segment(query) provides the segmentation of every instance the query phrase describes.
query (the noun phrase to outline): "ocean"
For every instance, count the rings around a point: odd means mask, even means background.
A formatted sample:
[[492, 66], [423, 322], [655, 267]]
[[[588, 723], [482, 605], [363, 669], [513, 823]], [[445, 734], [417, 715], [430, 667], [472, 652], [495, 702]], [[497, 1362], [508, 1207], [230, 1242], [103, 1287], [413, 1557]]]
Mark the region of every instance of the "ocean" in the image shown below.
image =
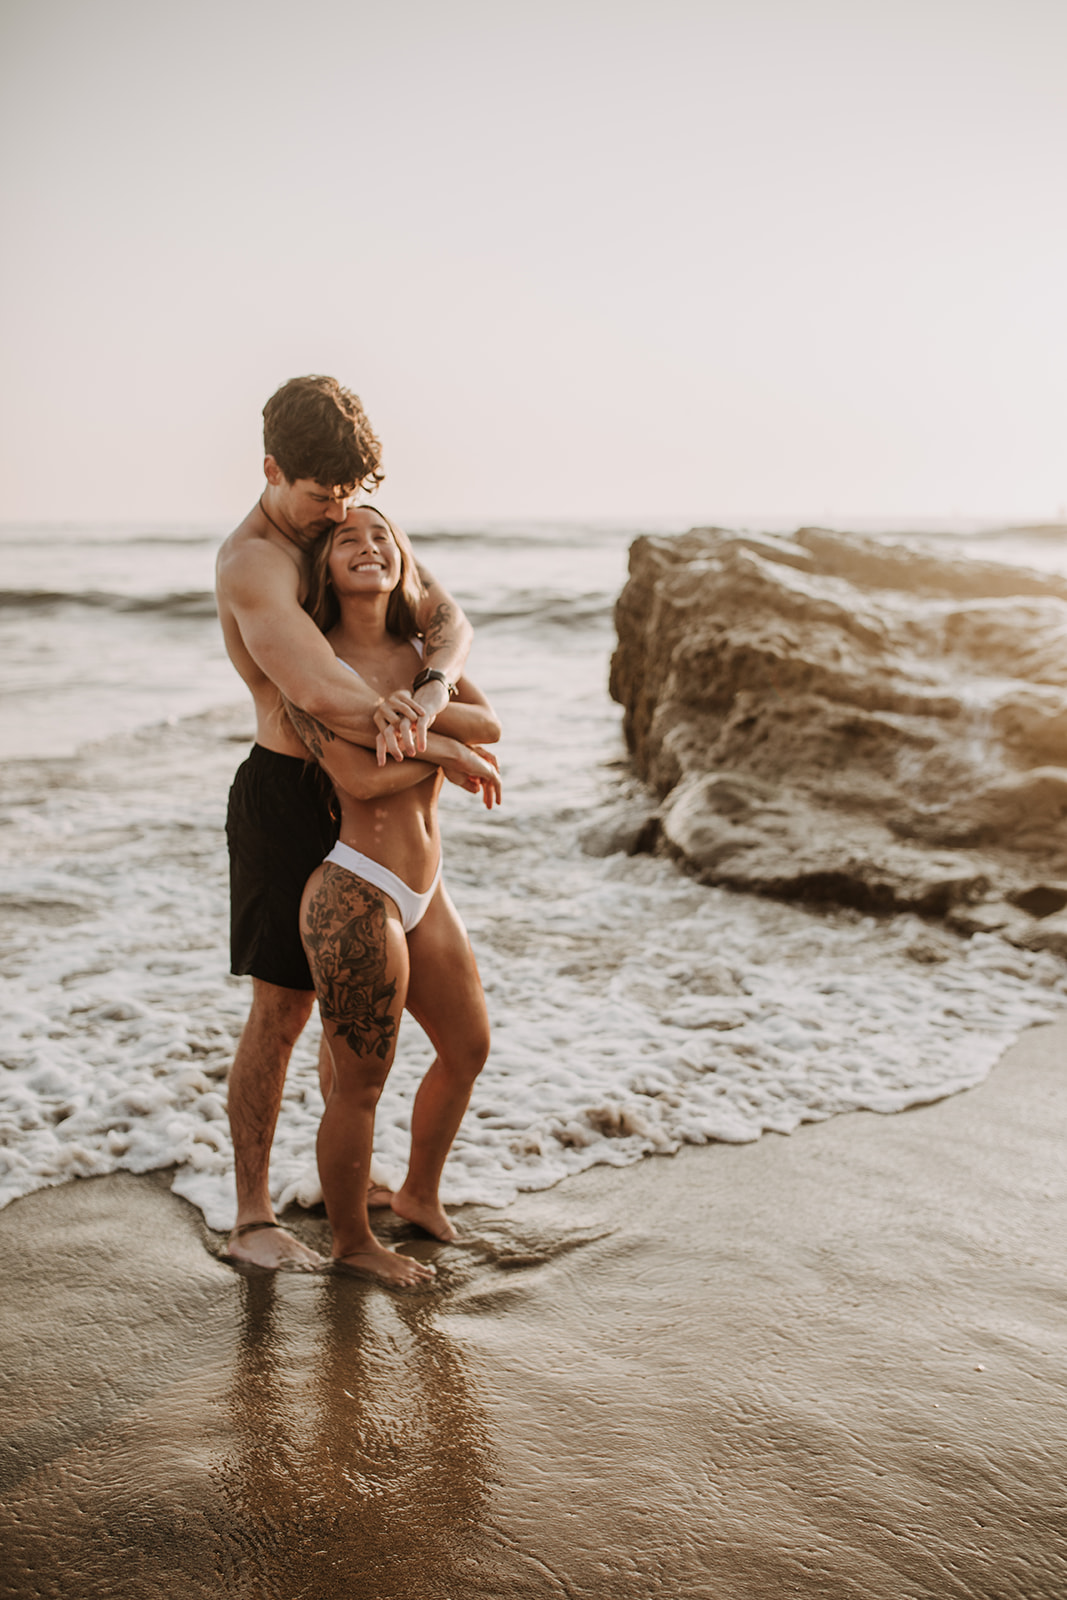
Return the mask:
[[[994, 936], [946, 937], [944, 960], [931, 961], [918, 919], [810, 909], [701, 886], [662, 858], [587, 855], [581, 837], [593, 821], [636, 790], [607, 684], [615, 598], [625, 580], [627, 547], [636, 533], [670, 528], [518, 524], [412, 528], [420, 558], [461, 600], [477, 631], [469, 673], [488, 692], [503, 720], [504, 808], [492, 815], [450, 785], [443, 796], [446, 876], [479, 958], [493, 1025], [493, 1049], [445, 1172], [445, 1202], [499, 1205], [600, 1162], [621, 1166], [707, 1140], [747, 1141], [856, 1108], [891, 1113], [977, 1084], [1024, 1027], [1051, 1019], [1067, 1001], [1067, 968], [1052, 955], [1020, 952]], [[220, 645], [211, 579], [222, 528], [65, 527], [0, 529], [0, 872], [0, 1203], [76, 1176], [174, 1167], [174, 1186], [219, 1230], [233, 1220], [232, 1157], [225, 1114], [225, 1076], [249, 1001], [249, 981], [228, 976], [226, 855], [222, 829], [228, 784], [252, 737], [251, 706]], [[313, 1141], [321, 1109], [315, 1070], [318, 1025], [311, 1024], [294, 1054], [272, 1159], [272, 1189], [278, 1204], [317, 1200]], [[386, 1176], [402, 1175], [413, 1091], [431, 1056], [427, 1042], [409, 1017], [378, 1117], [377, 1159]], [[967, 529], [937, 535], [957, 551], [1067, 573], [1063, 533]]]

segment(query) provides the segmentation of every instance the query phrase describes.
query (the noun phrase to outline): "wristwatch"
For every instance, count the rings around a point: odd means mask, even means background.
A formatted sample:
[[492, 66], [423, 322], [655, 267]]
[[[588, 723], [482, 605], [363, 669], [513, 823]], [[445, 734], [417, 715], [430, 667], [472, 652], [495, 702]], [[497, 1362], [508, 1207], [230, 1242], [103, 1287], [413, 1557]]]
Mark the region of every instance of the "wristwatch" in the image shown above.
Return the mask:
[[432, 668], [422, 668], [414, 679], [412, 693], [416, 691], [428, 682], [434, 681], [442, 683], [446, 688], [450, 700], [455, 698], [457, 694], [457, 686], [449, 681], [445, 673], [438, 669]]

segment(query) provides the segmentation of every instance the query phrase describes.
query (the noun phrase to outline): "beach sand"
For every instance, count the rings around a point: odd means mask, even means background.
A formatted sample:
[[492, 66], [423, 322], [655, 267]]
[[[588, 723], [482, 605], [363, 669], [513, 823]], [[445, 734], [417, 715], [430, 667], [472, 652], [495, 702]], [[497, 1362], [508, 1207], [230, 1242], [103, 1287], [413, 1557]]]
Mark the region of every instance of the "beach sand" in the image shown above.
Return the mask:
[[[158, 1176], [86, 1180], [19, 1200], [0, 1216], [3, 1365], [9, 1378], [3, 1437], [2, 1593], [17, 1597], [223, 1596], [363, 1600], [661, 1596], [735, 1600], [792, 1596], [1061, 1600], [1067, 1592], [1067, 1021], [1027, 1033], [979, 1089], [893, 1117], [852, 1114], [749, 1145], [691, 1148], [623, 1170], [599, 1168], [502, 1211], [463, 1210], [464, 1246], [411, 1245], [439, 1265], [436, 1291], [405, 1299], [350, 1279], [242, 1276], [214, 1257], [222, 1243]], [[325, 1241], [324, 1221], [300, 1214], [295, 1226], [310, 1242]]]

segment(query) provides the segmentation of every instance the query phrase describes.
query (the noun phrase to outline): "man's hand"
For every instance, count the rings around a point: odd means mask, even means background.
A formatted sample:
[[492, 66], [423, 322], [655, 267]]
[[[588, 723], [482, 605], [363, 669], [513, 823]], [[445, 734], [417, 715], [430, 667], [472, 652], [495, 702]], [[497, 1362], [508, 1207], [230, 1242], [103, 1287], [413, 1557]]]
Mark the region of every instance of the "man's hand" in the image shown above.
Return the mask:
[[498, 765], [493, 755], [482, 747], [460, 746], [456, 756], [440, 762], [441, 769], [447, 779], [471, 793], [481, 793], [485, 807], [490, 810], [502, 802], [502, 788]]
[[376, 748], [378, 765], [384, 766], [389, 755], [399, 760], [426, 752], [426, 736], [431, 719], [408, 690], [397, 690], [387, 697], [380, 698], [373, 714], [374, 722], [377, 729]]
[[398, 691], [380, 701], [373, 717], [378, 728], [377, 750], [379, 765], [384, 764], [388, 754], [402, 760], [404, 755], [423, 755], [426, 750], [426, 736], [435, 718], [449, 703], [448, 688], [437, 680], [430, 680], [414, 692]]

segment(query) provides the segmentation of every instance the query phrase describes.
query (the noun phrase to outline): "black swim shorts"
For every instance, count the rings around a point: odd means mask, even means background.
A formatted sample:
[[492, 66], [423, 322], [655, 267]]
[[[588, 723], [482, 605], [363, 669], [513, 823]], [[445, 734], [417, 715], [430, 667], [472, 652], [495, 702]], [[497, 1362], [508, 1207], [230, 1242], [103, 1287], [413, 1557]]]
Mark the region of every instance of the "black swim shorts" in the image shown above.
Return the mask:
[[310, 762], [256, 745], [238, 770], [229, 794], [226, 828], [230, 862], [231, 908], [231, 970], [234, 975], [251, 975], [278, 986], [307, 991], [314, 987], [299, 935], [299, 908], [305, 882], [337, 841], [336, 804], [323, 777]]

